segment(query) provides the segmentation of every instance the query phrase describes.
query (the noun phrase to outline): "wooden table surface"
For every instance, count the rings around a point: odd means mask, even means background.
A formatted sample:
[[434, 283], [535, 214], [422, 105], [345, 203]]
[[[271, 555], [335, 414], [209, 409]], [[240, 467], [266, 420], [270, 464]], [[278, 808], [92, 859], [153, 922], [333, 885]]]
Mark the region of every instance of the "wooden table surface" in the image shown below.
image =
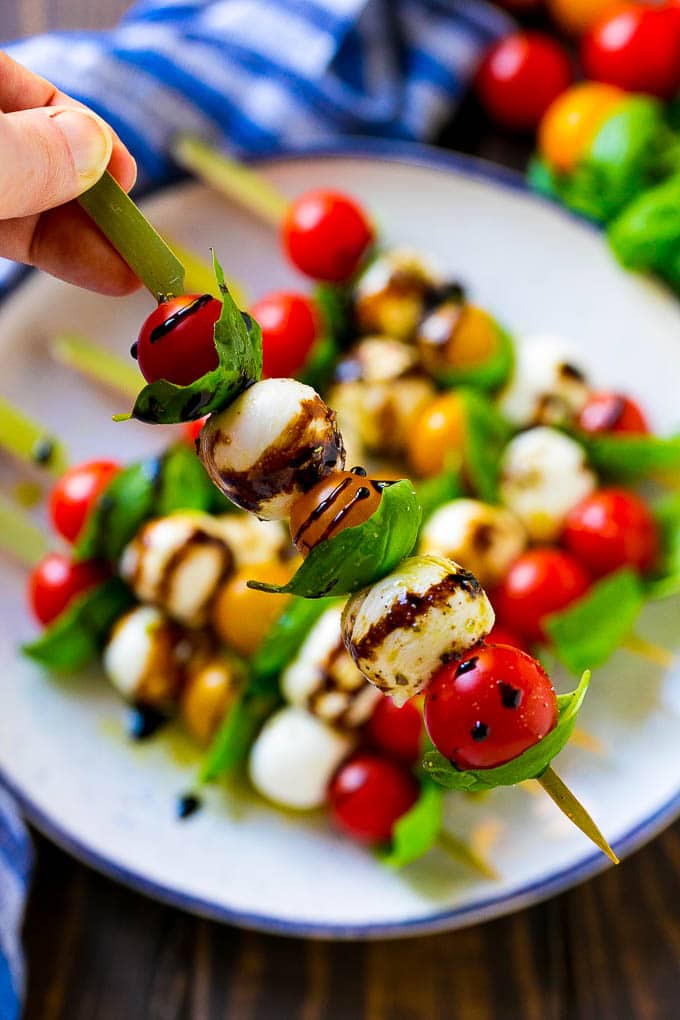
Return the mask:
[[[616, 869], [546, 903], [510, 917], [452, 934], [393, 942], [331, 944], [260, 935], [197, 919], [135, 894], [94, 873], [36, 835], [37, 866], [24, 929], [28, 964], [28, 995], [25, 1020], [366, 1020], [676, 1020], [680, 1017], [680, 823]], [[55, 27], [98, 27], [112, 23], [127, 5], [126, 0], [0, 0], [0, 39]], [[525, 146], [488, 132], [470, 102], [441, 141], [516, 166], [525, 158]]]

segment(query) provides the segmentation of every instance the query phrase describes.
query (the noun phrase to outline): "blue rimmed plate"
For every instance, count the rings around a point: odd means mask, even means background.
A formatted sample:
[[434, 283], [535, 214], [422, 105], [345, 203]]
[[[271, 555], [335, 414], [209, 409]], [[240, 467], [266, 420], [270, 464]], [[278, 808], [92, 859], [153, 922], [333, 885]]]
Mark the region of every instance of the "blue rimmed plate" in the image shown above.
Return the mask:
[[[333, 833], [322, 815], [298, 817], [277, 812], [243, 790], [212, 790], [203, 811], [182, 824], [174, 816], [175, 797], [191, 783], [197, 754], [179, 733], [169, 733], [146, 745], [131, 746], [125, 739], [122, 705], [97, 673], [68, 680], [49, 680], [17, 654], [15, 643], [31, 629], [23, 603], [24, 571], [4, 561], [0, 566], [0, 772], [37, 826], [87, 863], [152, 896], [225, 921], [289, 934], [331, 937], [394, 937], [469, 924], [524, 906], [584, 879], [607, 863], [562, 818], [549, 801], [524, 789], [500, 790], [481, 801], [450, 797], [447, 824], [452, 833], [484, 842], [501, 878], [495, 883], [478, 878], [437, 851], [400, 874], [386, 871], [368, 854]], [[518, 177], [487, 165], [430, 150], [383, 143], [362, 145], [277, 160], [264, 166], [265, 175], [290, 196], [313, 186], [336, 186], [357, 195], [373, 212], [387, 241], [409, 244], [431, 254], [446, 272], [465, 281], [475, 301], [490, 308], [516, 333], [553, 332], [569, 338], [595, 383], [625, 389], [640, 399], [661, 432], [677, 428], [680, 384], [680, 305], [660, 289], [617, 268], [597, 231], [526, 192]], [[560, 757], [559, 770], [599, 821], [620, 854], [628, 853], [680, 814], [680, 668], [666, 673], [622, 651], [594, 679], [581, 722], [601, 747], [595, 752], [570, 747]], [[4, 365], [0, 390], [66, 438], [74, 460], [105, 455], [132, 458], [167, 441], [167, 432], [109, 421], [123, 403], [50, 362], [46, 343], [58, 328], [75, 328], [124, 355], [149, 307], [145, 294], [121, 302], [90, 295], [45, 277], [31, 276], [0, 310], [0, 346]], [[244, 282], [253, 299], [273, 287], [294, 283], [269, 229], [199, 185], [173, 187], [146, 205], [157, 226], [189, 247], [205, 252], [213, 244], [226, 268]], [[647, 610], [639, 628], [644, 636], [670, 648], [679, 642], [677, 600]]]

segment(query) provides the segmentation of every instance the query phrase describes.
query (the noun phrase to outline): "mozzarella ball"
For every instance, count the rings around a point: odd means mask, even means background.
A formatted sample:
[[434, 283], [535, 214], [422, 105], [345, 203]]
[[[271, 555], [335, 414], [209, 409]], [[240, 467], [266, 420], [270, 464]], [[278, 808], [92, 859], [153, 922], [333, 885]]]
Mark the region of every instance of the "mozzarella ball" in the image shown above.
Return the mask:
[[347, 735], [335, 730], [301, 708], [285, 706], [268, 719], [251, 749], [249, 761], [249, 775], [254, 787], [260, 794], [276, 804], [298, 810], [309, 810], [325, 803], [328, 784], [341, 762], [353, 749], [354, 741]]
[[396, 248], [381, 255], [370, 264], [358, 280], [354, 295], [355, 321], [360, 333], [369, 334], [376, 333], [402, 340], [411, 340], [422, 315], [428, 295], [440, 285], [440, 280], [416, 252], [403, 248]]
[[200, 456], [209, 475], [220, 490], [237, 505], [266, 520], [286, 519], [296, 499], [332, 470], [342, 470], [345, 462], [345, 451], [334, 413], [311, 387], [291, 379], [273, 378], [256, 383], [245, 391], [225, 410], [209, 418], [200, 435]]
[[523, 523], [531, 539], [536, 542], [550, 542], [556, 540], [561, 532], [567, 515], [572, 508], [597, 488], [596, 475], [588, 468], [584, 450], [571, 438], [552, 428], [540, 426], [519, 434], [506, 447], [501, 460], [500, 492], [502, 501]]
[[219, 524], [210, 515], [193, 512], [179, 512], [147, 522], [124, 551], [120, 563], [120, 575], [131, 587], [140, 601], [147, 602], [161, 607], [174, 619], [190, 627], [203, 626], [208, 620], [212, 603], [223, 582], [233, 570], [234, 558], [230, 547], [221, 535]]
[[494, 612], [486, 595], [474, 575], [452, 560], [431, 556], [417, 556], [405, 560], [388, 576], [350, 597], [344, 611], [342, 623], [344, 641], [357, 666], [369, 681], [400, 705], [424, 689], [442, 664], [463, 654], [488, 634], [494, 624]]
[[542, 424], [550, 425], [572, 421], [578, 414], [588, 398], [589, 390], [584, 374], [572, 363], [570, 350], [559, 338], [548, 335], [529, 336], [516, 344], [513, 377], [499, 396], [499, 409], [509, 421], [520, 427]]
[[419, 366], [418, 352], [413, 346], [387, 336], [369, 336], [360, 340], [336, 366], [335, 377], [338, 382], [351, 382], [360, 381], [370, 383], [390, 381], [413, 373]]
[[221, 655], [212, 655], [208, 657], [201, 656], [195, 664], [190, 663], [187, 669], [185, 686], [182, 692], [180, 706], [182, 717], [190, 733], [202, 744], [206, 744], [212, 739], [231, 706], [240, 689], [243, 677], [241, 671], [234, 662]]
[[380, 453], [385, 456], [399, 456], [405, 452], [412, 429], [422, 410], [435, 398], [436, 392], [432, 382], [423, 376], [414, 375], [383, 382], [345, 382], [336, 385], [329, 395], [329, 400], [336, 409], [341, 429], [350, 439], [352, 452], [356, 454], [356, 460], [361, 462], [363, 451]]
[[342, 607], [337, 606], [329, 609], [322, 615], [307, 636], [296, 657], [281, 675], [281, 690], [285, 699], [291, 704], [304, 708], [325, 722], [343, 728], [356, 728], [368, 720], [381, 696], [366, 680], [355, 664], [344, 645], [341, 630]]
[[426, 522], [421, 532], [419, 551], [423, 554], [435, 555], [459, 562], [474, 574], [484, 587], [493, 587], [501, 581], [512, 564], [525, 549], [527, 542], [527, 534], [521, 521], [508, 510], [472, 499], [457, 499], [438, 508]]
[[108, 678], [127, 701], [164, 709], [176, 700], [181, 686], [183, 670], [192, 650], [188, 641], [183, 641], [181, 631], [157, 608], [150, 606], [140, 606], [131, 610], [119, 619], [113, 628], [103, 653], [103, 667]]
[[251, 514], [241, 513], [228, 513], [215, 518], [216, 529], [232, 550], [236, 568], [280, 559], [292, 551], [287, 530], [279, 521], [261, 521]]

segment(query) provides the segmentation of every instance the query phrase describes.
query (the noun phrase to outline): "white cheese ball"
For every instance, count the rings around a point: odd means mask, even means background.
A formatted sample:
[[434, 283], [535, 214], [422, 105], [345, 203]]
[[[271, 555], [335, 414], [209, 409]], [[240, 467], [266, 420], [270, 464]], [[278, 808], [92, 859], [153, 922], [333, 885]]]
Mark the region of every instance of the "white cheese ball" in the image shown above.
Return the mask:
[[421, 412], [436, 397], [436, 391], [431, 381], [420, 375], [410, 375], [388, 381], [364, 382], [343, 382], [336, 385], [329, 395], [329, 400], [336, 409], [342, 433], [352, 437], [351, 451], [357, 451], [357, 459], [361, 462], [363, 451], [390, 456], [403, 454], [406, 450], [410, 434]]
[[366, 334], [376, 333], [402, 340], [411, 340], [422, 315], [428, 293], [440, 285], [440, 279], [418, 253], [406, 248], [396, 248], [382, 254], [370, 263], [357, 282], [354, 295], [354, 307], [356, 323], [360, 332]]
[[213, 517], [196, 512], [180, 512], [147, 522], [124, 551], [120, 563], [120, 575], [129, 584], [139, 600], [160, 606], [174, 619], [190, 627], [198, 627], [207, 624], [212, 603], [222, 584], [234, 568], [234, 557], [230, 547], [221, 535], [219, 525]]
[[301, 708], [285, 706], [269, 718], [252, 746], [249, 761], [249, 775], [255, 789], [263, 796], [278, 805], [298, 810], [306, 810], [318, 807], [325, 802], [328, 784], [342, 761], [353, 749], [354, 741], [347, 735], [335, 730]]
[[241, 513], [228, 513], [214, 519], [219, 533], [231, 548], [236, 568], [267, 562], [281, 558], [291, 549], [290, 537], [287, 530], [279, 521], [265, 521], [259, 520], [251, 514]]
[[209, 475], [217, 486], [232, 502], [266, 520], [286, 519], [296, 499], [332, 471], [343, 469], [345, 461], [345, 451], [334, 413], [311, 387], [292, 379], [271, 378], [258, 382], [246, 390], [225, 410], [210, 417], [200, 435], [200, 456]]
[[500, 492], [502, 501], [523, 523], [531, 539], [536, 542], [551, 542], [559, 537], [567, 515], [572, 508], [597, 487], [596, 475], [588, 468], [584, 450], [572, 439], [555, 429], [540, 426], [519, 434], [508, 444], [501, 459]]
[[388, 576], [351, 596], [346, 605], [342, 623], [344, 641], [357, 666], [369, 681], [400, 705], [424, 689], [442, 664], [463, 654], [488, 634], [494, 624], [494, 613], [488, 598], [475, 577], [453, 560], [432, 556], [417, 556], [405, 560]]
[[119, 693], [129, 702], [164, 708], [174, 701], [178, 695], [181, 684], [184, 661], [190, 654], [190, 648], [183, 649], [180, 633], [163, 612], [153, 606], [140, 606], [131, 610], [119, 619], [112, 630], [103, 653], [103, 665], [105, 673]]
[[423, 554], [435, 555], [457, 561], [473, 573], [484, 587], [493, 587], [501, 581], [514, 561], [521, 555], [527, 544], [526, 530], [520, 520], [509, 510], [472, 499], [457, 499], [438, 508], [426, 522], [421, 532], [419, 550]]
[[296, 657], [282, 673], [280, 680], [282, 694], [289, 703], [304, 708], [325, 722], [343, 728], [351, 729], [360, 726], [369, 719], [381, 695], [365, 678], [355, 664], [344, 645], [341, 630], [342, 606], [330, 608], [321, 616], [304, 641]]
[[568, 346], [557, 337], [549, 335], [537, 335], [524, 338], [516, 344], [513, 376], [499, 397], [499, 409], [508, 420], [518, 427], [542, 424], [556, 424], [573, 421], [588, 400], [589, 388], [582, 372], [572, 361], [572, 354]]
[[419, 354], [414, 346], [386, 336], [369, 336], [361, 339], [336, 365], [335, 377], [338, 382], [348, 382], [361, 381], [370, 383], [390, 381], [411, 374], [419, 368]]

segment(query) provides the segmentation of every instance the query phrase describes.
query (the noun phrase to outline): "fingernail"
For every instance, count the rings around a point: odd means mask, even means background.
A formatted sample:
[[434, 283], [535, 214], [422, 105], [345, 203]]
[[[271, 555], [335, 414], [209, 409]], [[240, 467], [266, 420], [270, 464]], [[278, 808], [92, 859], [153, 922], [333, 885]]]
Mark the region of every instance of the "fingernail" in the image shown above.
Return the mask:
[[97, 180], [107, 167], [112, 153], [112, 135], [94, 114], [81, 110], [70, 109], [55, 112], [53, 120], [65, 137], [72, 154], [77, 173], [81, 178]]

